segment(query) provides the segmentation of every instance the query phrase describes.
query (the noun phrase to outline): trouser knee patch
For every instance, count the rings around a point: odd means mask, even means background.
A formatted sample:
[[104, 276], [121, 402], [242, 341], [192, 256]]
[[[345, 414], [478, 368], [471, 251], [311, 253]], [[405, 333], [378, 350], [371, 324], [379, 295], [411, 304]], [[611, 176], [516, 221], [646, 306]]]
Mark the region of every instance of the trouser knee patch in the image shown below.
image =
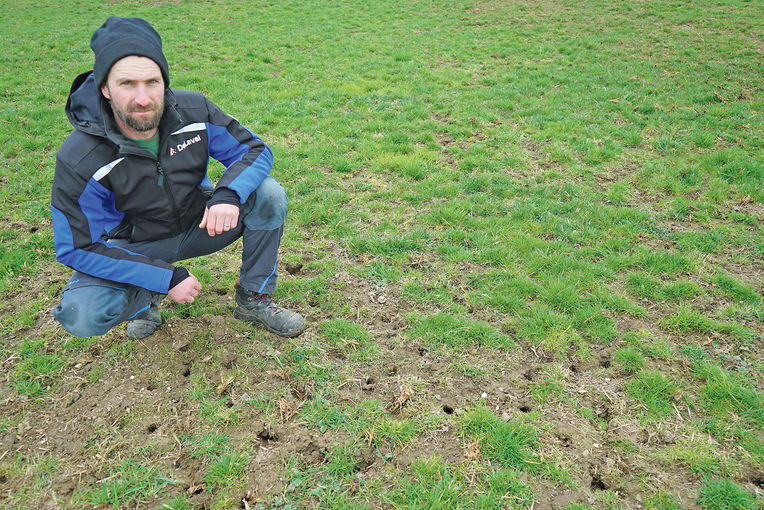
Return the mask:
[[271, 177], [267, 177], [254, 193], [254, 203], [251, 210], [244, 217], [244, 223], [246, 227], [252, 230], [273, 230], [283, 225], [286, 218], [288, 207], [288, 201], [286, 193], [284, 189], [276, 180]]
[[128, 305], [127, 290], [93, 285], [78, 286], [64, 290], [60, 304], [50, 312], [70, 334], [82, 337], [103, 335], [120, 322]]

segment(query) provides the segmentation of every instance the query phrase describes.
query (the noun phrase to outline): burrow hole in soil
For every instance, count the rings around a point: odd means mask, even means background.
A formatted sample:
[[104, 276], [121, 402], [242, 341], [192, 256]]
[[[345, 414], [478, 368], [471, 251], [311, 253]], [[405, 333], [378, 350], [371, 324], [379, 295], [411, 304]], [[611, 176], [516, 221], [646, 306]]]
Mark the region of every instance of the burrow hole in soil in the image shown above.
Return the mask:
[[264, 429], [260, 431], [257, 435], [257, 437], [266, 442], [271, 441], [275, 441], [278, 439], [278, 435], [273, 433], [269, 428], [264, 428]]
[[152, 434], [153, 433], [158, 429], [158, 425], [153, 423], [149, 425], [148, 426], [146, 430], [148, 434]]
[[605, 484], [597, 474], [592, 474], [592, 476], [591, 489], [595, 491], [606, 490], [608, 489], [607, 485]]
[[600, 366], [603, 368], [609, 368], [611, 364], [610, 360], [608, 359], [602, 359], [600, 362]]
[[189, 367], [185, 367], [182, 373], [183, 377], [189, 377], [191, 372]]
[[451, 406], [447, 405], [444, 405], [442, 409], [448, 415], [449, 415], [453, 414], [454, 410]]
[[197, 487], [191, 494], [191, 496], [197, 495], [202, 493], [204, 491], [203, 487]]
[[247, 509], [251, 508], [249, 504], [254, 504], [254, 500], [246, 495], [240, 498], [240, 500], [239, 509]]
[[519, 410], [524, 413], [527, 413], [531, 411], [531, 408], [528, 406], [523, 406], [519, 407]]
[[374, 377], [373, 377], [370, 376], [365, 379], [365, 383], [368, 385], [372, 385], [375, 384], [376, 381], [375, 381]]

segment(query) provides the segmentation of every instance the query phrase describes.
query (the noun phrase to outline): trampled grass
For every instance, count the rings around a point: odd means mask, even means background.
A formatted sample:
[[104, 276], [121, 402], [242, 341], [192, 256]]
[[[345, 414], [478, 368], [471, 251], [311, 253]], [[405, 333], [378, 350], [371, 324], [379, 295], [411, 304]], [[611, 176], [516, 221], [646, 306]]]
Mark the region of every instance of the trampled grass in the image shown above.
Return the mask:
[[[762, 154], [762, 5], [742, 0], [681, 4], [669, 2], [336, 2], [87, 2], [5, 2], [0, 58], [0, 298], [0, 507], [327, 508], [754, 508], [761, 507], [764, 410], [762, 393], [764, 158]], [[231, 318], [231, 293], [238, 265], [238, 246], [188, 264], [205, 288], [196, 304], [163, 306], [164, 326], [150, 339], [130, 343], [121, 327], [101, 338], [72, 339], [50, 317], [69, 271], [55, 263], [48, 203], [56, 150], [71, 128], [62, 111], [73, 76], [92, 67], [89, 37], [108, 15], [143, 16], [162, 33], [173, 87], [201, 91], [267, 141], [275, 153], [274, 175], [289, 191], [290, 214], [282, 244], [278, 301], [305, 314], [311, 326], [300, 338], [285, 340]], [[213, 162], [209, 175], [217, 178], [224, 169]]]

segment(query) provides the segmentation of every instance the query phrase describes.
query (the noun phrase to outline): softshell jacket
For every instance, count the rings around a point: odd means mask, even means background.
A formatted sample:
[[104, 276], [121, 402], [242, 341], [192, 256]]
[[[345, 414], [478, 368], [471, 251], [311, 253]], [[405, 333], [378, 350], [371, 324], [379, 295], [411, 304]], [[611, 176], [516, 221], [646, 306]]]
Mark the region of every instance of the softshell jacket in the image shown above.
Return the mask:
[[[126, 238], [134, 242], [157, 240], [178, 235], [199, 221], [207, 203], [244, 203], [270, 172], [273, 161], [272, 153], [263, 141], [200, 94], [186, 91], [166, 89], [165, 94], [165, 109], [159, 128], [159, 157], [139, 147], [121, 133], [113, 120], [110, 107], [94, 83], [92, 71], [77, 76], [72, 86], [65, 111], [75, 129], [58, 149], [51, 203], [56, 259], [71, 268], [96, 277], [139, 286], [154, 292], [164, 293], [168, 291], [174, 268], [171, 264], [122, 249], [109, 243], [107, 239]], [[214, 189], [207, 175], [209, 156], [221, 162], [227, 169]]]

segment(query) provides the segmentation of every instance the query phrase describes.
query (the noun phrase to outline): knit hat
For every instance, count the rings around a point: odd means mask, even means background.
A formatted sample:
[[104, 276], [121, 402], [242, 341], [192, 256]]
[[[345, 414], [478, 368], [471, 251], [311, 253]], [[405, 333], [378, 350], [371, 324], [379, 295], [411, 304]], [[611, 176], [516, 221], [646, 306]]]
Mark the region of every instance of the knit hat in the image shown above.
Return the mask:
[[136, 18], [109, 17], [104, 24], [93, 33], [90, 45], [95, 55], [93, 71], [95, 82], [99, 86], [105, 81], [113, 64], [124, 57], [134, 55], [150, 58], [159, 66], [163, 77], [165, 87], [169, 87], [168, 65], [162, 50], [161, 37], [151, 25], [144, 19]]

